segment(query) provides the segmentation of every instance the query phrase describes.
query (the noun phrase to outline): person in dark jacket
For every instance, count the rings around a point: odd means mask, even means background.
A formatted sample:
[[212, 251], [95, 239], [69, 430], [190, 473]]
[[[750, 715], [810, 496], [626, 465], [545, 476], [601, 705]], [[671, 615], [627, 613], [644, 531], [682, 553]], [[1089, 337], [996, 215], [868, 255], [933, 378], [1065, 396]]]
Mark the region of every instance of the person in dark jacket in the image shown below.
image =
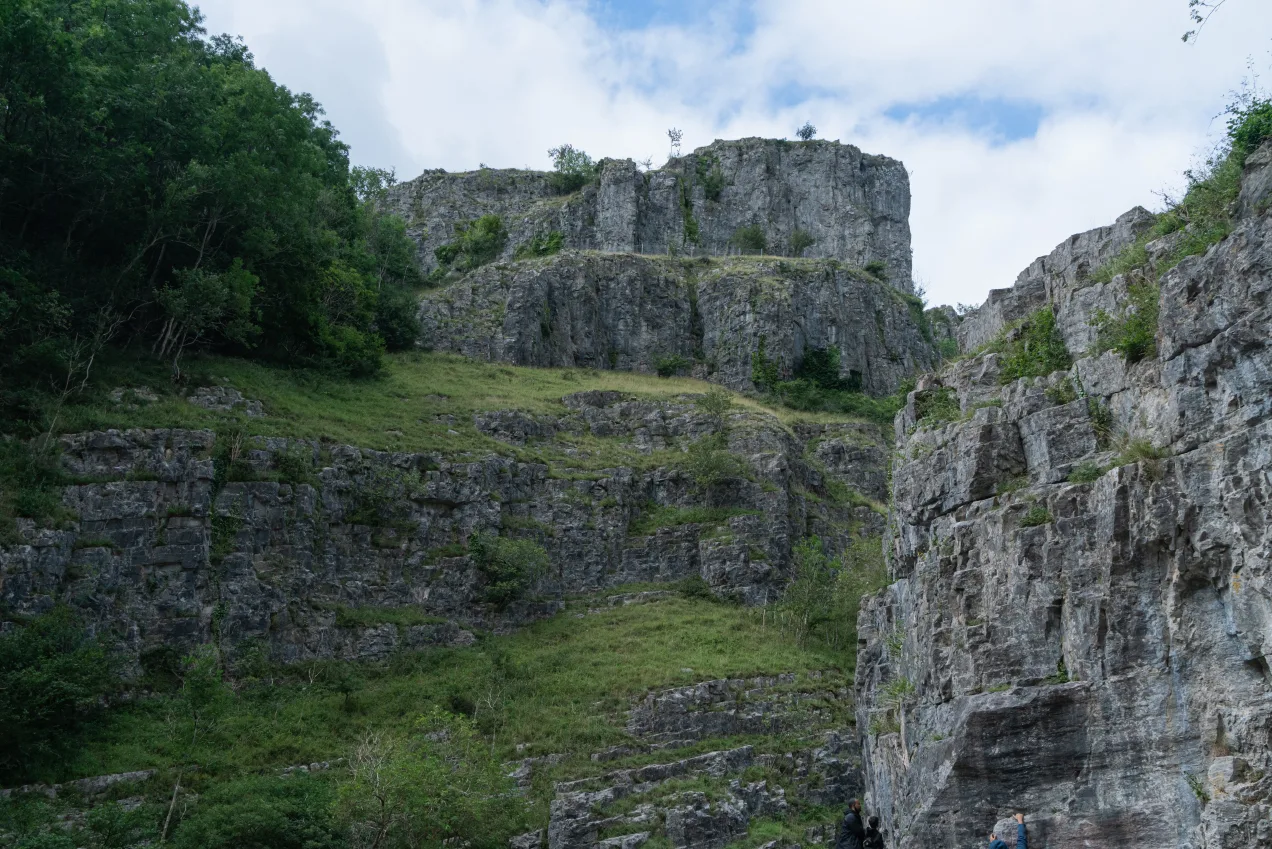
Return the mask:
[[[1023, 814], [1017, 813], [1015, 816], [1018, 824], [1017, 828], [1016, 849], [1027, 849], [1026, 838], [1026, 830], [1023, 821]], [[988, 849], [1008, 849], [1007, 844], [995, 834], [991, 832], [990, 837], [990, 843]]]
[[863, 849], [884, 849], [884, 843], [883, 834], [879, 827], [881, 822], [878, 816], [873, 815], [869, 817], [863, 841]]
[[860, 812], [861, 804], [859, 799], [853, 799], [850, 803], [839, 826], [834, 849], [864, 849], [865, 829], [864, 829]]

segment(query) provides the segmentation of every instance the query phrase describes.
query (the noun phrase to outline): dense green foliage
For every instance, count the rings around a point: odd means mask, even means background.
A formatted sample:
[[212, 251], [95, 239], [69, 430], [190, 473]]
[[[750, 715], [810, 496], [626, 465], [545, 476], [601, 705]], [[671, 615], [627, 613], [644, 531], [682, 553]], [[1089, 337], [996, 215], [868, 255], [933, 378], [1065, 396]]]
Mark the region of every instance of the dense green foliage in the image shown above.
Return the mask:
[[806, 249], [815, 244], [815, 240], [813, 236], [805, 230], [796, 228], [790, 238], [790, 252], [792, 257], [801, 257]]
[[915, 415], [919, 427], [928, 427], [951, 421], [957, 420], [961, 414], [960, 404], [957, 396], [953, 390], [945, 386], [923, 390], [915, 395]]
[[766, 233], [759, 223], [740, 227], [736, 230], [732, 240], [734, 245], [745, 253], [752, 253], [761, 254], [765, 252], [768, 246]]
[[666, 378], [683, 374], [693, 366], [693, 361], [681, 354], [668, 354], [657, 358], [654, 363], [655, 372], [661, 377]]
[[223, 36], [205, 38], [198, 13], [180, 0], [21, 0], [0, 5], [0, 176], [0, 357], [6, 364], [0, 416], [10, 421], [32, 419], [40, 392], [52, 384], [68, 392], [88, 379], [95, 355], [112, 340], [131, 337], [180, 370], [183, 352], [209, 346], [296, 363], [334, 366], [358, 375], [376, 371], [387, 342], [400, 346], [414, 340], [409, 299], [403, 297], [419, 280], [402, 223], [379, 213], [375, 201], [392, 175], [350, 168], [346, 148], [314, 99], [276, 84], [239, 41]]
[[777, 622], [801, 645], [812, 639], [832, 649], [849, 649], [856, 640], [856, 622], [861, 598], [886, 586], [888, 576], [881, 543], [877, 537], [860, 538], [838, 558], [832, 558], [825, 551], [820, 537], [810, 537], [800, 542], [795, 551], [795, 577], [778, 608]]
[[507, 243], [508, 235], [500, 216], [491, 214], [472, 220], [455, 224], [455, 239], [435, 249], [435, 256], [439, 264], [439, 271], [454, 269], [465, 271], [472, 270], [496, 260]]
[[518, 245], [514, 253], [514, 259], [524, 259], [546, 257], [558, 253], [564, 246], [564, 238], [562, 232], [553, 230], [546, 234], [537, 234], [527, 242]]
[[1049, 305], [1031, 314], [1019, 325], [1011, 330], [1005, 340], [999, 343], [1002, 355], [1001, 383], [1008, 383], [1021, 378], [1047, 376], [1055, 371], [1067, 369], [1072, 365], [1072, 360], [1056, 322], [1054, 313]]
[[83, 623], [66, 608], [57, 608], [0, 637], [0, 729], [0, 785], [18, 783], [76, 747], [81, 724], [99, 710], [102, 699], [115, 685], [113, 664], [103, 643], [88, 634]]
[[192, 812], [175, 831], [171, 843], [174, 849], [343, 849], [347, 844], [333, 814], [334, 792], [328, 783], [300, 774], [292, 777], [248, 776], [217, 785], [199, 799]]
[[400, 736], [369, 735], [355, 751], [350, 762], [351, 778], [339, 787], [340, 818], [348, 822], [355, 845], [402, 849], [443, 846], [449, 840], [459, 840], [475, 849], [493, 849], [506, 846], [508, 835], [523, 827], [525, 803], [502, 765], [470, 719], [435, 709], [420, 719], [412, 734]]
[[1226, 140], [1209, 157], [1200, 169], [1186, 171], [1187, 189], [1182, 198], [1169, 204], [1167, 209], [1157, 216], [1157, 221], [1139, 239], [1092, 273], [1091, 279], [1097, 282], [1110, 282], [1115, 276], [1148, 269], [1149, 261], [1146, 245], [1150, 242], [1175, 233], [1180, 233], [1172, 249], [1153, 264], [1151, 276], [1158, 277], [1188, 257], [1202, 254], [1233, 231], [1232, 206], [1239, 194], [1241, 178], [1246, 157], [1272, 136], [1272, 99], [1262, 98], [1247, 90], [1238, 95], [1225, 111], [1228, 116]]
[[485, 600], [497, 605], [504, 605], [522, 596], [535, 580], [547, 570], [550, 563], [544, 548], [531, 540], [502, 537], [491, 533], [478, 533], [469, 539], [469, 550], [478, 569], [486, 580]]
[[1113, 315], [1101, 310], [1094, 315], [1092, 323], [1097, 328], [1096, 352], [1111, 350], [1118, 352], [1129, 364], [1156, 355], [1156, 337], [1160, 306], [1160, 290], [1158, 286], [1145, 282], [1129, 285], [1127, 302]]
[[588, 183], [599, 177], [600, 163], [594, 162], [588, 154], [570, 144], [565, 144], [547, 151], [553, 160], [554, 171], [549, 178], [549, 185], [559, 194], [568, 194], [578, 190]]
[[835, 345], [824, 348], [806, 348], [802, 359], [795, 371], [796, 379], [807, 380], [824, 390], [854, 392], [861, 392], [862, 376], [858, 371], [851, 371], [848, 378], [841, 377], [841, 352]]

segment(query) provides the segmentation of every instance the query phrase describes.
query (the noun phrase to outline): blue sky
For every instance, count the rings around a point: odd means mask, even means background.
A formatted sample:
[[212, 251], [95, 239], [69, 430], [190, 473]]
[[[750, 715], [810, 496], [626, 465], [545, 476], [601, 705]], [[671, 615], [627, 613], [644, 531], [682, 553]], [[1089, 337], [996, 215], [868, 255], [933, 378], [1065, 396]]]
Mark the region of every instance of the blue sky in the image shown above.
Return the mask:
[[595, 155], [665, 161], [667, 127], [684, 129], [686, 151], [721, 137], [788, 136], [809, 119], [821, 135], [903, 160], [910, 172], [916, 276], [935, 302], [980, 302], [989, 288], [1009, 286], [1020, 269], [1073, 233], [1108, 222], [1135, 204], [1155, 204], [1155, 191], [1179, 189], [1185, 171], [1217, 141], [1223, 103], [1245, 74], [1248, 58], [1261, 73], [1271, 66], [1272, 2], [1232, 0], [1213, 18], [1196, 45], [1183, 45], [1178, 37], [1188, 27], [1187, 0], [870, 0], [202, 0], [208, 29], [243, 35], [260, 62], [283, 83], [318, 97], [359, 163], [393, 167], [406, 179], [426, 168], [468, 169], [479, 165], [548, 167], [547, 148], [569, 141]]

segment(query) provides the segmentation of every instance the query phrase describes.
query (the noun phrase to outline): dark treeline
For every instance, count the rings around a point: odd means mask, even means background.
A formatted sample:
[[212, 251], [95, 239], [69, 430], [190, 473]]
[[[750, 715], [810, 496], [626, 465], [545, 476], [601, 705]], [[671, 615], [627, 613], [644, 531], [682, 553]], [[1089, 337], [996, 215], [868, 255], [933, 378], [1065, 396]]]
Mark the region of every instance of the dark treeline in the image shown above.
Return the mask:
[[183, 352], [208, 347], [293, 364], [337, 369], [350, 374], [374, 374], [384, 350], [409, 346], [417, 334], [411, 290], [420, 280], [401, 220], [378, 213], [374, 200], [392, 178], [388, 172], [350, 167], [347, 149], [310, 95], [290, 92], [257, 67], [242, 40], [205, 34], [199, 12], [178, 0], [8, 0], [0, 5], [0, 351], [3, 421], [33, 421], [40, 397], [82, 383], [94, 357], [108, 344], [126, 344], [167, 361], [179, 379]]

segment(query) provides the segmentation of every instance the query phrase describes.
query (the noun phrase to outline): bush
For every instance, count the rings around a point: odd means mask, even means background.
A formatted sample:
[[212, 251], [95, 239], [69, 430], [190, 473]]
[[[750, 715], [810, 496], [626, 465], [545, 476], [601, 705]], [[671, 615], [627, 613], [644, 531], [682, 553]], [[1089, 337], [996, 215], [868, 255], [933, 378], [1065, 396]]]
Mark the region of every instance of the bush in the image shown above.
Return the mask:
[[1095, 346], [1096, 353], [1111, 350], [1118, 352], [1130, 364], [1157, 354], [1156, 337], [1160, 304], [1160, 289], [1155, 284], [1141, 283], [1128, 286], [1128, 301], [1112, 316], [1100, 309], [1091, 320], [1097, 331]]
[[71, 482], [60, 466], [56, 450], [40, 448], [41, 439], [32, 444], [15, 439], [0, 441], [0, 544], [16, 544], [19, 540], [14, 517], [31, 518], [44, 527], [71, 517], [62, 503], [63, 488]]
[[1034, 504], [1023, 516], [1020, 521], [1020, 527], [1025, 528], [1040, 526], [1051, 523], [1052, 519], [1051, 515], [1044, 505]]
[[687, 371], [692, 365], [692, 361], [680, 354], [672, 354], [659, 357], [654, 364], [656, 373], [661, 377], [671, 377]]
[[904, 406], [907, 390], [900, 390], [892, 395], [880, 398], [873, 397], [857, 391], [827, 390], [808, 380], [798, 379], [779, 382], [769, 397], [773, 401], [793, 409], [810, 412], [826, 412], [861, 417], [886, 425], [891, 423], [896, 413]]
[[1071, 472], [1068, 477], [1068, 482], [1081, 484], [1093, 482], [1101, 477], [1106, 473], [1107, 469], [1096, 463], [1091, 461], [1086, 461], [1076, 466]]
[[756, 351], [752, 353], [751, 362], [752, 367], [751, 380], [758, 388], [771, 390], [776, 388], [779, 380], [779, 367], [776, 360], [771, 360], [767, 354], [767, 342], [766, 335], [761, 334]]
[[944, 387], [927, 390], [917, 393], [915, 400], [915, 409], [918, 426], [923, 427], [933, 426], [943, 422], [957, 420], [961, 414], [959, 401], [952, 389]]
[[807, 248], [815, 244], [815, 240], [810, 233], [802, 229], [795, 229], [791, 235], [790, 244], [791, 255], [794, 257], [800, 257]]
[[83, 623], [68, 609], [61, 606], [0, 637], [0, 729], [0, 784], [17, 784], [73, 749], [77, 732], [99, 709], [103, 699], [116, 685], [114, 663], [103, 642], [89, 635]]
[[1015, 339], [1006, 343], [1003, 351], [1000, 381], [1005, 384], [1021, 378], [1046, 376], [1056, 371], [1071, 368], [1072, 360], [1056, 322], [1054, 314], [1050, 307], [1045, 307], [1029, 315], [1020, 326]]
[[503, 606], [521, 597], [529, 588], [549, 568], [549, 559], [543, 547], [530, 540], [501, 537], [489, 532], [473, 534], [469, 541], [469, 550], [476, 566], [487, 582], [484, 594], [485, 600], [498, 606]]
[[435, 710], [418, 721], [415, 733], [407, 737], [368, 736], [349, 759], [352, 778], [340, 786], [338, 811], [349, 827], [355, 845], [394, 849], [447, 846], [456, 840], [473, 849], [505, 849], [509, 836], [529, 826], [524, 820], [525, 803], [503, 765], [493, 754], [491, 745], [480, 737], [471, 719]]
[[886, 283], [889, 278], [886, 265], [882, 260], [873, 260], [866, 263], [863, 270], [880, 281]]
[[816, 136], [817, 128], [810, 122], [806, 122], [803, 126], [799, 127], [796, 132], [797, 136], [803, 141], [810, 141]]
[[174, 849], [341, 849], [348, 845], [331, 811], [335, 795], [328, 783], [303, 774], [282, 777], [252, 776], [217, 785], [202, 795], [192, 813], [187, 816], [174, 833], [171, 843]]
[[455, 227], [456, 239], [435, 249], [435, 256], [440, 266], [465, 270], [472, 270], [496, 260], [507, 242], [508, 234], [499, 215], [485, 215], [473, 221], [457, 223]]
[[699, 438], [689, 449], [686, 467], [699, 489], [709, 496], [716, 487], [728, 481], [750, 477], [750, 469], [741, 459], [728, 450], [727, 442], [722, 434]]
[[557, 194], [568, 194], [578, 190], [591, 181], [599, 177], [599, 163], [595, 163], [587, 153], [569, 144], [565, 144], [547, 151], [553, 160], [554, 171], [549, 178], [549, 184]]
[[808, 381], [824, 390], [844, 392], [861, 392], [862, 374], [853, 370], [847, 378], [841, 377], [841, 354], [837, 346], [829, 346], [825, 348], [805, 348], [803, 359], [795, 370], [795, 379]]
[[564, 246], [563, 234], [559, 231], [550, 231], [547, 235], [537, 234], [530, 240], [517, 246], [514, 252], [514, 259], [540, 258], [553, 255], [559, 252]]
[[764, 253], [767, 248], [767, 239], [764, 229], [758, 224], [740, 227], [736, 230], [732, 240], [735, 246], [745, 252]]
[[717, 430], [723, 430], [733, 403], [730, 393], [720, 388], [713, 388], [695, 401], [695, 405], [710, 417]]

